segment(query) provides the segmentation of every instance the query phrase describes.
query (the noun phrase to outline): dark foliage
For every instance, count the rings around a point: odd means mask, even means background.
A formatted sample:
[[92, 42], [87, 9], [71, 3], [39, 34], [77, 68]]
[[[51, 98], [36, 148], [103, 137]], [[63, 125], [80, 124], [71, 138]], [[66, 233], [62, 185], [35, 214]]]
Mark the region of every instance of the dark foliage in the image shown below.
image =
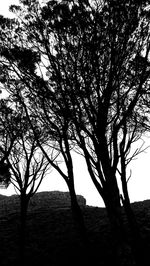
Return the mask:
[[9, 186], [11, 179], [11, 175], [9, 167], [9, 165], [3, 162], [4, 163], [0, 163], [0, 187], [3, 186], [7, 188]]

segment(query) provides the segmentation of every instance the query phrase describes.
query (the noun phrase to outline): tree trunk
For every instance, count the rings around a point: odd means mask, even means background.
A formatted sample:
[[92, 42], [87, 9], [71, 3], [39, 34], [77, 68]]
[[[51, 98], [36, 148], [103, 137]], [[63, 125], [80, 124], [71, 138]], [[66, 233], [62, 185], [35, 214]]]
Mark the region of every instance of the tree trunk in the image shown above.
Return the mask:
[[124, 229], [123, 218], [122, 209], [120, 199], [119, 190], [117, 186], [114, 185], [116, 184], [111, 184], [111, 186], [107, 183], [104, 189], [103, 199], [105, 204], [107, 213], [110, 223], [112, 235], [112, 245], [115, 263], [115, 265], [121, 265], [121, 263], [125, 254], [124, 255], [126, 244], [126, 238]]
[[143, 265], [144, 266], [149, 265], [147, 258], [146, 250], [145, 245], [141, 236], [139, 227], [135, 216], [130, 203], [129, 197], [124, 198], [126, 199], [122, 199], [123, 203], [123, 204], [127, 218], [131, 233], [131, 239], [132, 237], [131, 244], [132, 251], [135, 261], [136, 265], [139, 266]]
[[[127, 184], [126, 177], [125, 165], [122, 165], [122, 173], [121, 177], [123, 194], [122, 201], [127, 218], [131, 233], [132, 240], [131, 243], [132, 252], [137, 266], [144, 265], [142, 266], [147, 265], [147, 262], [144, 249], [144, 245], [140, 232], [137, 221], [131, 206], [128, 190]], [[123, 164], [125, 160], [122, 160], [122, 164]]]
[[74, 187], [74, 185], [73, 181], [70, 180], [70, 181], [68, 185], [70, 193], [71, 203], [71, 207], [73, 218], [75, 223], [75, 227], [77, 228], [79, 233], [81, 237], [83, 242], [86, 243], [87, 243], [87, 235], [86, 228], [83, 215], [80, 207], [78, 202]]
[[20, 244], [19, 248], [20, 252], [19, 251], [20, 255], [19, 253], [20, 261], [20, 265], [25, 265], [25, 254], [26, 238], [26, 225], [27, 215], [27, 211], [29, 202], [29, 198], [28, 200], [27, 195], [23, 194], [22, 193], [20, 200], [20, 204], [21, 208], [20, 213]]
[[114, 181], [115, 180], [110, 180], [110, 177], [109, 179], [110, 181], [106, 183], [103, 189], [103, 198], [106, 208], [109, 219], [111, 224], [112, 230], [115, 230], [118, 236], [121, 237], [124, 235], [124, 228], [123, 221], [121, 204], [120, 195], [117, 183], [112, 181]]
[[[82, 257], [84, 260], [84, 265], [91, 265], [95, 262], [96, 263], [93, 249], [92, 248], [89, 241], [86, 228], [82, 211], [78, 202], [74, 187], [74, 183], [72, 182], [70, 182], [68, 187], [69, 187], [71, 202], [71, 208], [74, 222], [75, 228], [80, 240], [80, 252], [82, 249]], [[81, 256], [81, 254], [78, 255]]]

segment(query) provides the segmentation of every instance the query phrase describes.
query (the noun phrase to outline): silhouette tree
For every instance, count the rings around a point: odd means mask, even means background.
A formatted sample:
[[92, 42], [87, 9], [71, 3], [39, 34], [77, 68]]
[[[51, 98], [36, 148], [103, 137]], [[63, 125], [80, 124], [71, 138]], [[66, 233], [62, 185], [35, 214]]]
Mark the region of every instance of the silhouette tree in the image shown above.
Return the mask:
[[[19, 30], [18, 26], [14, 23], [14, 19], [11, 24], [9, 21], [7, 28], [4, 26], [3, 35], [3, 46], [1, 54], [3, 60], [2, 62], [3, 76], [2, 82], [7, 86], [7, 90], [13, 95], [15, 95], [15, 100], [19, 102], [23, 106], [37, 142], [43, 153], [49, 162], [58, 172], [62, 176], [66, 183], [70, 192], [71, 200], [71, 205], [73, 216], [77, 224], [84, 241], [86, 235], [84, 221], [79, 204], [78, 203], [75, 191], [74, 182], [73, 162], [71, 152], [73, 144], [68, 137], [69, 131], [70, 133], [69, 122], [65, 117], [60, 119], [58, 110], [60, 105], [52, 104], [53, 99], [47, 98], [47, 104], [42, 106], [42, 100], [43, 96], [37, 91], [37, 87], [41, 87], [46, 84], [43, 78], [46, 73], [44, 68], [45, 64], [40, 61], [41, 57], [39, 51], [31, 49], [30, 44], [25, 44], [21, 36], [22, 34], [20, 30], [24, 30], [24, 26]], [[50, 146], [54, 147], [57, 152], [60, 152], [66, 166], [66, 170], [62, 171], [59, 163], [53, 161], [49, 155], [49, 148]], [[30, 3], [22, 2], [25, 8], [30, 9], [30, 4], [32, 7], [34, 12], [41, 5], [36, 1]], [[19, 38], [10, 48], [8, 38], [4, 46], [4, 44], [6, 35], [12, 37], [12, 29], [14, 26], [14, 39]], [[12, 5], [11, 9], [20, 12], [20, 8]], [[1, 24], [7, 25], [6, 21], [3, 18]], [[23, 23], [29, 21], [25, 14], [25, 19]], [[45, 136], [44, 145], [41, 142], [41, 137], [42, 135], [42, 141]], [[42, 77], [38, 76], [36, 72], [41, 73]], [[30, 57], [30, 62], [26, 59]], [[31, 88], [32, 93], [28, 92]], [[38, 101], [37, 94], [39, 94], [39, 99]], [[14, 73], [14, 67], [15, 69], [15, 76]], [[32, 16], [30, 17], [32, 21]]]
[[[7, 151], [7, 157], [5, 156], [5, 163], [1, 159], [0, 166], [0, 183], [6, 187], [11, 183], [15, 188], [19, 194], [20, 200], [20, 241], [19, 245], [21, 266], [25, 261], [24, 253], [25, 249], [26, 223], [27, 213], [29, 203], [31, 198], [37, 191], [45, 175], [49, 171], [48, 163], [45, 157], [39, 149], [33, 134], [29, 126], [29, 124], [19, 106], [13, 106], [13, 110], [11, 105], [13, 101], [9, 100], [1, 100], [1, 117], [0, 121], [1, 135], [0, 141], [1, 145], [1, 151]], [[6, 111], [6, 102], [10, 108], [7, 107], [7, 114]], [[50, 153], [54, 161], [53, 153]], [[3, 156], [2, 159], [4, 158], [5, 152]], [[9, 148], [11, 143], [11, 149]]]
[[[72, 170], [72, 161], [69, 147], [78, 147], [84, 155], [91, 178], [93, 182], [104, 201], [113, 230], [118, 237], [122, 228], [122, 221], [120, 195], [117, 179], [118, 168], [120, 169], [123, 192], [123, 202], [128, 202], [128, 211], [130, 204], [127, 189], [127, 181], [125, 173], [128, 152], [138, 133], [137, 129], [141, 123], [142, 116], [141, 99], [148, 91], [149, 71], [149, 21], [145, 7], [148, 2], [131, 0], [125, 1], [105, 1], [51, 1], [41, 4], [37, 1], [21, 1], [22, 7], [10, 7], [18, 16], [17, 23], [12, 22], [14, 43], [10, 45], [8, 39], [3, 39], [1, 53], [3, 70], [9, 82], [9, 91], [17, 93], [17, 98], [24, 107], [29, 120], [34, 111], [37, 116], [37, 126], [56, 138], [57, 144], [65, 160], [69, 175], [64, 175], [57, 164], [52, 164], [64, 178], [69, 186], [68, 179], [73, 181]], [[48, 158], [44, 149], [39, 140], [35, 125], [32, 126], [37, 141], [43, 152]], [[12, 31], [7, 28], [7, 36], [12, 36]], [[30, 55], [30, 63], [28, 64], [26, 54]], [[132, 124], [133, 135], [130, 134], [131, 130], [129, 124]], [[26, 97], [23, 102], [21, 97]], [[11, 74], [15, 72], [15, 76]], [[7, 84], [5, 77], [5, 85]]]
[[[46, 102], [43, 101], [44, 94], [39, 95], [39, 100], [37, 101], [36, 95], [33, 91], [32, 97], [31, 95], [29, 106], [24, 102], [23, 98], [18, 95], [19, 102], [20, 102], [24, 109], [28, 120], [33, 131], [33, 133], [39, 147], [49, 163], [61, 176], [67, 184], [70, 194], [72, 214], [75, 222], [75, 226], [80, 234], [82, 240], [85, 246], [87, 246], [88, 242], [85, 224], [81, 209], [78, 202], [75, 190], [74, 183], [74, 171], [73, 166], [72, 151], [74, 147], [74, 143], [70, 140], [71, 134], [69, 122], [65, 116], [60, 120], [59, 113], [59, 105], [55, 104], [51, 99], [46, 96]], [[53, 160], [50, 155], [50, 150], [52, 147], [56, 154], [59, 154], [57, 159]], [[62, 161], [66, 166], [64, 170], [61, 166]], [[38, 77], [37, 82], [38, 86], [41, 81]], [[32, 103], [32, 108], [30, 107], [30, 103]]]
[[12, 149], [7, 159], [8, 164], [11, 172], [11, 182], [14, 186], [19, 194], [20, 200], [20, 217], [21, 221], [20, 234], [20, 257], [22, 265], [25, 263], [24, 251], [25, 251], [26, 228], [26, 224], [27, 212], [30, 200], [37, 191], [44, 177], [48, 172], [49, 168], [48, 167], [48, 163], [45, 157], [39, 149], [35, 139], [33, 135], [29, 129], [29, 125], [26, 120], [22, 117], [20, 124], [20, 134], [18, 139], [16, 140], [15, 145]]

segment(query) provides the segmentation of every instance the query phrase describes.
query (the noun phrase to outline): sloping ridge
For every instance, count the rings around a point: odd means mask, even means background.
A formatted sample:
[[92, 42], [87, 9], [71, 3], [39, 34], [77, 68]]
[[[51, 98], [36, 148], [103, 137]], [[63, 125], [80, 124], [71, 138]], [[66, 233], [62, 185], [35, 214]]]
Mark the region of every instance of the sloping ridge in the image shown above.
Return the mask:
[[[58, 207], [60, 208], [71, 207], [71, 203], [70, 194], [69, 192], [53, 191], [49, 192], [40, 192], [35, 194], [31, 200], [30, 206], [35, 207], [38, 205], [39, 206], [42, 208], [46, 208], [48, 205], [50, 208], [54, 208]], [[86, 206], [86, 201], [84, 197], [80, 195], [77, 195], [77, 199], [80, 206]]]
[[[71, 203], [70, 196], [69, 192], [53, 191], [46, 191], [42, 192], [39, 192], [37, 193], [31, 198], [29, 206], [29, 210], [41, 209], [54, 208], [66, 208], [71, 207]], [[6, 211], [19, 211], [20, 209], [20, 200], [18, 195], [7, 196], [1, 195], [0, 196], [0, 209]], [[82, 207], [86, 206], [86, 201], [84, 197], [80, 195], [77, 195], [77, 199], [80, 206]]]

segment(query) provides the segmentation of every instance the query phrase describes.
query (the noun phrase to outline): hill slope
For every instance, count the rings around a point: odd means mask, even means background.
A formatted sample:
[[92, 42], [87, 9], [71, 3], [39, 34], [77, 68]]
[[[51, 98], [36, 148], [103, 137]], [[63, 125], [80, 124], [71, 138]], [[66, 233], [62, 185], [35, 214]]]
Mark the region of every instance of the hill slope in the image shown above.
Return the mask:
[[[105, 208], [90, 207], [85, 205], [85, 201], [83, 197], [81, 197], [83, 203], [82, 208], [89, 240], [89, 246], [85, 247], [73, 221], [71, 210], [69, 204], [67, 206], [55, 204], [50, 205], [50, 198], [52, 200], [52, 194], [46, 192], [44, 193], [39, 193], [33, 198], [29, 208], [27, 224], [26, 239], [26, 265], [47, 266], [52, 266], [67, 265], [65, 266], [84, 265], [98, 265], [102, 266], [107, 265], [112, 265], [115, 261], [114, 255], [113, 240], [111, 236], [109, 224]], [[19, 230], [20, 226], [19, 219], [19, 202], [17, 196], [5, 197], [0, 197], [0, 244], [1, 242], [0, 254], [1, 266], [17, 265], [17, 261], [19, 245]], [[150, 249], [150, 201], [145, 201], [143, 202], [139, 202], [132, 205], [138, 220], [141, 230], [141, 232]], [[131, 256], [130, 247], [126, 246], [126, 255], [122, 260], [122, 265], [127, 266], [133, 265]], [[129, 234], [128, 229], [127, 230], [127, 234]]]

